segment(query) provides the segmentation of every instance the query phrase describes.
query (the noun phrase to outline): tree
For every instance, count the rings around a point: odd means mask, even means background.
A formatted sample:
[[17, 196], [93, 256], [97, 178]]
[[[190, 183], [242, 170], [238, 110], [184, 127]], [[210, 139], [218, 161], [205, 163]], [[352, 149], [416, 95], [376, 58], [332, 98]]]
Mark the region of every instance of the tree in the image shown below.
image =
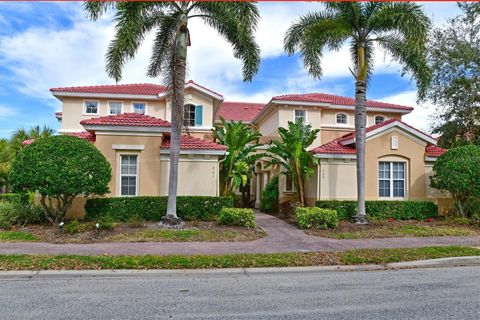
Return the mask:
[[339, 50], [344, 42], [349, 41], [352, 61], [354, 65], [352, 72], [355, 80], [355, 135], [357, 154], [357, 186], [358, 208], [355, 220], [359, 223], [367, 223], [365, 208], [365, 157], [366, 99], [367, 83], [373, 72], [374, 52], [375, 45], [380, 46], [396, 60], [402, 64], [405, 71], [409, 71], [417, 83], [419, 97], [423, 97], [430, 78], [430, 74], [425, 60], [425, 44], [430, 25], [430, 21], [422, 10], [421, 6], [415, 3], [399, 2], [325, 2], [326, 10], [307, 14], [289, 28], [284, 39], [284, 48], [289, 55], [300, 52], [305, 66], [312, 77], [321, 79], [322, 75], [321, 59], [324, 49]]
[[215, 29], [232, 45], [235, 57], [243, 61], [243, 74], [244, 80], [250, 80], [257, 71], [259, 66], [259, 50], [254, 39], [253, 32], [256, 27], [259, 16], [258, 10], [253, 2], [205, 2], [199, 1], [169, 2], [90, 2], [85, 2], [85, 8], [91, 19], [96, 20], [110, 7], [115, 9], [116, 34], [109, 47], [106, 57], [106, 67], [108, 75], [117, 81], [121, 79], [123, 67], [126, 61], [133, 58], [147, 33], [155, 31], [155, 38], [148, 73], [152, 77], [163, 76], [167, 85], [170, 89], [170, 96], [172, 107], [170, 155], [170, 169], [167, 211], [162, 221], [168, 224], [177, 224], [181, 222], [177, 215], [176, 204], [180, 143], [183, 121], [184, 99], [184, 90], [186, 74], [187, 48], [191, 43], [188, 25], [189, 20], [195, 18], [201, 19], [208, 25]]
[[466, 206], [471, 197], [480, 197], [480, 172], [478, 164], [480, 163], [480, 147], [473, 145], [468, 145], [451, 149], [438, 158], [433, 167], [434, 174], [431, 178], [431, 186], [437, 189], [450, 192], [454, 200], [456, 212], [462, 216], [469, 216], [473, 213], [468, 211]]
[[13, 154], [9, 141], [5, 139], [0, 139], [0, 193], [6, 192], [8, 188], [8, 180], [9, 164], [13, 157]]
[[264, 155], [260, 153], [256, 153], [259, 146], [258, 141], [261, 136], [261, 134], [240, 121], [227, 122], [224, 118], [221, 118], [222, 126], [217, 126], [212, 130], [214, 139], [221, 144], [227, 146], [227, 156], [221, 163], [220, 178], [222, 189], [222, 195], [227, 196], [233, 194], [233, 189], [242, 186], [246, 186], [251, 177], [252, 167], [257, 159]]
[[111, 179], [111, 169], [107, 160], [96, 147], [84, 140], [71, 136], [53, 136], [40, 138], [18, 153], [11, 166], [9, 181], [14, 192], [38, 192], [41, 196], [40, 202], [46, 218], [50, 222], [56, 224], [63, 221], [67, 210], [71, 205], [75, 197], [82, 195], [86, 197], [91, 194], [102, 195], [109, 192], [108, 184]]
[[19, 128], [14, 132], [9, 141], [14, 154], [18, 153], [23, 147], [22, 143], [26, 140], [36, 139], [44, 137], [52, 136], [54, 134], [54, 130], [44, 125], [42, 129], [40, 126], [34, 126], [27, 129]]
[[288, 129], [280, 127], [278, 131], [281, 141], [273, 140], [271, 145], [267, 150], [271, 158], [268, 162], [268, 166], [273, 164], [280, 165], [284, 172], [281, 173], [291, 178], [294, 185], [301, 207], [305, 206], [306, 202], [305, 189], [305, 180], [314, 173], [313, 166], [317, 164], [317, 160], [312, 153], [306, 150], [313, 142], [316, 138], [320, 130], [315, 128], [313, 131], [311, 125], [305, 125], [302, 120], [295, 123], [293, 122], [288, 122]]
[[432, 32], [428, 45], [428, 60], [432, 73], [432, 81], [428, 91], [428, 97], [437, 108], [437, 115], [433, 132], [440, 135], [439, 145], [446, 148], [472, 143], [480, 145], [480, 29], [480, 3], [459, 3], [462, 13], [454, 19], [449, 20], [445, 26], [437, 28]]

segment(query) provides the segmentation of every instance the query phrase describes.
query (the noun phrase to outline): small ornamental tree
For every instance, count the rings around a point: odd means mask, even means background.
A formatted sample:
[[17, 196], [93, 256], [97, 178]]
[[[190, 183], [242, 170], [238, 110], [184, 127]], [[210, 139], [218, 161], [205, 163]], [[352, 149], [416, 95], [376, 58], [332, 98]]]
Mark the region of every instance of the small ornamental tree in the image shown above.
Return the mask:
[[38, 192], [41, 196], [41, 205], [47, 220], [54, 224], [63, 222], [67, 210], [71, 205], [75, 197], [80, 195], [87, 196], [91, 194], [103, 195], [109, 191], [108, 184], [111, 179], [111, 168], [105, 157], [90, 142], [71, 136], [54, 136], [38, 139], [19, 153], [11, 164], [10, 179], [12, 190], [16, 192]]
[[450, 192], [455, 202], [455, 209], [458, 214], [462, 216], [469, 216], [471, 213], [466, 210], [466, 205], [469, 199], [480, 196], [480, 147], [472, 145], [468, 145], [454, 148], [450, 150], [438, 158], [433, 167], [434, 174], [431, 178], [431, 187], [441, 190]]

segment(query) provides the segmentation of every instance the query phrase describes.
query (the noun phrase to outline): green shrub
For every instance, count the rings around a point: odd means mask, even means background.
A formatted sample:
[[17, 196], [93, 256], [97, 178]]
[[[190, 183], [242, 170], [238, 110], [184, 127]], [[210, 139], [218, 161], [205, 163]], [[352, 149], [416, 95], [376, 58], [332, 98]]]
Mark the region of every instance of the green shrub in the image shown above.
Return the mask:
[[38, 223], [43, 221], [44, 216], [41, 209], [30, 203], [25, 204], [21, 203], [14, 201], [16, 202], [0, 202], [0, 216], [3, 221], [7, 221], [11, 225], [18, 225], [23, 226], [27, 224], [34, 223]]
[[[100, 198], [88, 199], [85, 206], [86, 215], [85, 219], [89, 221], [94, 221], [104, 217], [108, 217], [113, 221], [119, 221], [126, 222], [133, 216], [145, 221], [158, 221], [165, 215], [167, 206], [167, 197], [148, 196], [144, 197], [126, 197]], [[177, 199], [177, 213], [180, 218], [187, 220], [215, 220], [218, 214], [223, 207], [233, 207], [233, 197], [227, 197], [191, 196], [179, 196]]]
[[255, 221], [255, 217], [252, 209], [246, 208], [223, 208], [220, 212], [218, 219], [219, 223], [227, 225], [232, 225], [241, 226], [249, 228], [254, 228], [256, 225]]
[[105, 216], [107, 217], [102, 217], [98, 219], [97, 224], [99, 229], [102, 230], [113, 230], [117, 225], [111, 217]]
[[77, 220], [76, 219], [71, 221], [64, 227], [65, 232], [72, 234], [81, 233], [86, 231], [86, 225], [81, 223]]
[[298, 224], [300, 228], [309, 229], [321, 229], [334, 228], [338, 226], [339, 220], [337, 213], [335, 210], [319, 208], [317, 207], [296, 207], [296, 219]]
[[279, 201], [279, 179], [277, 175], [269, 181], [262, 192], [260, 207], [261, 211], [268, 213], [274, 213], [278, 212]]
[[8, 202], [27, 203], [34, 202], [30, 199], [31, 197], [29, 193], [6, 193], [4, 194], [0, 194], [0, 202]]
[[[393, 218], [397, 220], [408, 220], [412, 219], [419, 220], [424, 220], [428, 218], [433, 218], [438, 216], [438, 208], [435, 203], [428, 201], [381, 201], [366, 201], [366, 210], [368, 218], [382, 220], [390, 218]], [[329, 200], [321, 200], [316, 202], [316, 206], [320, 208], [332, 209], [337, 211], [338, 216], [340, 220], [351, 219], [356, 214], [357, 206], [357, 201]]]

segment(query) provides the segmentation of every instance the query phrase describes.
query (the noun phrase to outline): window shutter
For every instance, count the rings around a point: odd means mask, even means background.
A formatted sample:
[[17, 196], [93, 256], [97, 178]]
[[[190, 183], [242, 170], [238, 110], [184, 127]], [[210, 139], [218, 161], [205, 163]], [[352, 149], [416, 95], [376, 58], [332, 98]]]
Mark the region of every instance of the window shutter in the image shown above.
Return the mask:
[[195, 107], [195, 126], [202, 126], [203, 112], [203, 107], [202, 105], [198, 105], [196, 106]]

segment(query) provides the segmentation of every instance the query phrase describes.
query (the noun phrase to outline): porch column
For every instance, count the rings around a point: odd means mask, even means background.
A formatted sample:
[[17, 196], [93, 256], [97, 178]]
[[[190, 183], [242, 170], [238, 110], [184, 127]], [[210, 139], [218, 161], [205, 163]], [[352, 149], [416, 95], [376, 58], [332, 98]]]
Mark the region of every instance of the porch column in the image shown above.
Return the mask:
[[255, 208], [260, 208], [260, 204], [261, 190], [261, 181], [260, 177], [261, 173], [256, 173], [255, 177], [256, 179], [256, 191], [255, 204]]

